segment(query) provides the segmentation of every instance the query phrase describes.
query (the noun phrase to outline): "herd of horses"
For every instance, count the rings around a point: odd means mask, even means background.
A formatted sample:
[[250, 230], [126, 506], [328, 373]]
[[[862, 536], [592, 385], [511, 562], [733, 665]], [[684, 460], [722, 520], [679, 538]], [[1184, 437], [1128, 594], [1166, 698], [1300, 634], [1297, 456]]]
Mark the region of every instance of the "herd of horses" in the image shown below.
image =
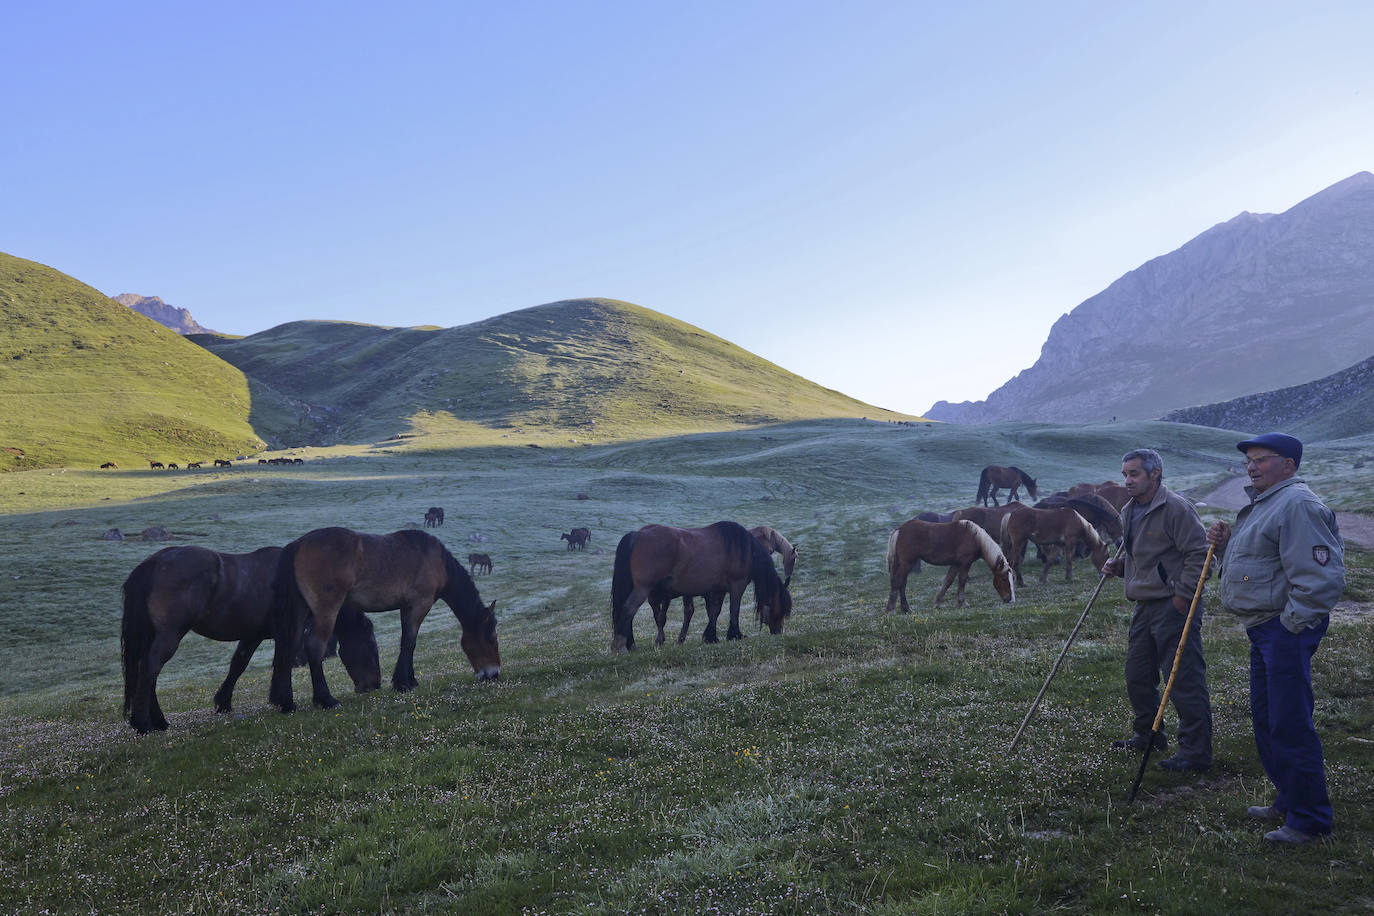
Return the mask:
[[[214, 697], [216, 712], [230, 711], [235, 684], [263, 639], [275, 641], [269, 701], [286, 713], [295, 710], [291, 673], [299, 658], [309, 667], [315, 706], [337, 707], [321, 665], [332, 643], [359, 693], [377, 689], [381, 681], [379, 651], [367, 613], [400, 611], [401, 639], [391, 684], [400, 692], [417, 686], [413, 658], [419, 627], [435, 602], [443, 599], [462, 626], [460, 645], [479, 680], [497, 679], [501, 670], [494, 602], [484, 604], [473, 579], [492, 568], [488, 554], [470, 554], [467, 570], [435, 536], [414, 527], [381, 536], [331, 526], [314, 530], [282, 547], [266, 547], [248, 554], [222, 554], [201, 547], [169, 546], [142, 561], [125, 580], [121, 636], [125, 718], [140, 733], [169, 727], [156, 698], [157, 676], [188, 632], [237, 644], [227, 676]], [[683, 625], [677, 642], [685, 641], [698, 597], [705, 601], [708, 619], [703, 641], [718, 642], [717, 619], [729, 599], [728, 640], [743, 638], [739, 620], [744, 592], [753, 585], [757, 624], [778, 635], [792, 612], [791, 582], [798, 548], [770, 526], [748, 529], [730, 520], [699, 528], [649, 525], [623, 535], [615, 551], [611, 590], [612, 651], [634, 649], [633, 618], [646, 601], [651, 606], [661, 646], [670, 601], [683, 599]], [[924, 512], [890, 532], [886, 556], [890, 587], [887, 610], [909, 613], [906, 579], [924, 563], [950, 567], [934, 602], [937, 606], [955, 580], [960, 607], [972, 565], [981, 559], [991, 571], [994, 589], [1004, 602], [1014, 601], [1023, 556], [1031, 543], [1042, 551], [1042, 584], [1052, 564], [1063, 561], [1066, 580], [1072, 580], [1072, 559], [1085, 554], [1099, 571], [1121, 535], [1119, 513], [1125, 489], [1110, 483], [1082, 484], [1029, 506], [1012, 499], [1004, 505], [966, 507], [943, 516]], [[570, 549], [585, 546], [591, 531], [578, 527], [560, 536]], [[979, 483], [979, 502], [998, 479], [988, 468]], [[1017, 479], [1035, 499], [1035, 481], [1013, 467]], [[774, 566], [773, 553], [782, 557], [783, 575]]]
[[[256, 464], [269, 466], [278, 465], [297, 465], [304, 464], [304, 459], [297, 457], [276, 457], [274, 458], [259, 458]], [[149, 460], [149, 470], [178, 470], [182, 467], [176, 462], [165, 462], [154, 460]], [[216, 458], [213, 462], [213, 468], [233, 468], [232, 460]], [[120, 468], [115, 461], [106, 461], [99, 465], [100, 470], [116, 470]], [[192, 461], [185, 464], [185, 469], [202, 469], [204, 464], [200, 461]]]

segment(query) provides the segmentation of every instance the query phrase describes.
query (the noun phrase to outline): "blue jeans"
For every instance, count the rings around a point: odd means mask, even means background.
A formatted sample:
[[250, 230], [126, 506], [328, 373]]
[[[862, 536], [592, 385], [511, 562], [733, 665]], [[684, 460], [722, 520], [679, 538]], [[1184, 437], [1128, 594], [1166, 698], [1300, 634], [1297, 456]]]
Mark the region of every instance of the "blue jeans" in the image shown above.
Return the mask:
[[1311, 660], [1329, 625], [1329, 615], [1318, 625], [1293, 635], [1277, 618], [1246, 629], [1251, 642], [1250, 673], [1252, 722], [1259, 758], [1277, 793], [1272, 805], [1287, 813], [1287, 825], [1308, 834], [1331, 834], [1334, 815], [1327, 791], [1322, 747], [1313, 722], [1314, 704], [1311, 677]]

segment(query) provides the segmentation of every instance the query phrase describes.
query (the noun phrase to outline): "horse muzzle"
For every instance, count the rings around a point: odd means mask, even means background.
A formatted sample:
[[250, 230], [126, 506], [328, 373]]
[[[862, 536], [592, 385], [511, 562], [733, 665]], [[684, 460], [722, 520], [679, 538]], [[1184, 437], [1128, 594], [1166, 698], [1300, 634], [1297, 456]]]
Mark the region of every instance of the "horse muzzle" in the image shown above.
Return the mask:
[[498, 680], [500, 673], [500, 666], [497, 665], [479, 667], [476, 672], [476, 677], [478, 681], [489, 681]]

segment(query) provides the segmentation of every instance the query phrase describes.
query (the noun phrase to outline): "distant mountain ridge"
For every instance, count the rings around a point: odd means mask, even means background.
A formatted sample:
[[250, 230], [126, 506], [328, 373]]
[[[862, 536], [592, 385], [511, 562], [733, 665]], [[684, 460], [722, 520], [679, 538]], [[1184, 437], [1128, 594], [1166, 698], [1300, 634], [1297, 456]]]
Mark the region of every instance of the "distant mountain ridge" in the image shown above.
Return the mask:
[[1309, 382], [1347, 367], [1374, 351], [1374, 175], [1361, 171], [1277, 215], [1244, 213], [1201, 234], [1172, 253], [1147, 261], [1055, 322], [1036, 362], [979, 402], [937, 402], [926, 414], [927, 418], [962, 423], [989, 423], [1006, 421], [1089, 422], [1111, 417], [1149, 419], [1173, 410]]
[[116, 302], [158, 322], [182, 335], [206, 333], [217, 333], [199, 324], [187, 309], [173, 306], [156, 296], [146, 296], [130, 293], [123, 293], [112, 297]]

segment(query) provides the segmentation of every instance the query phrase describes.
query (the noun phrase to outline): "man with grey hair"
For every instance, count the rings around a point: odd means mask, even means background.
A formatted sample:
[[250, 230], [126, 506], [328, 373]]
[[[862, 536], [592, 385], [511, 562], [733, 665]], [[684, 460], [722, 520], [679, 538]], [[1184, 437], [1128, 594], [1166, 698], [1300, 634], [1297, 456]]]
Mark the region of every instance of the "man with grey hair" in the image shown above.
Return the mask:
[[[1153, 721], [1160, 705], [1159, 683], [1171, 670], [1206, 557], [1208, 536], [1191, 502], [1163, 486], [1163, 461], [1156, 451], [1142, 447], [1126, 453], [1121, 461], [1124, 485], [1130, 498], [1120, 511], [1125, 537], [1120, 553], [1103, 567], [1104, 574], [1124, 577], [1124, 596], [1136, 602], [1129, 630], [1125, 670], [1127, 693], [1134, 715], [1132, 737], [1113, 742], [1113, 748], [1144, 751], [1152, 738]], [[1178, 716], [1178, 749], [1176, 755], [1160, 762], [1159, 767], [1176, 772], [1206, 772], [1212, 765], [1212, 719], [1200, 630], [1200, 612], [1182, 654], [1171, 697]], [[1163, 730], [1153, 738], [1157, 750], [1168, 746]]]

